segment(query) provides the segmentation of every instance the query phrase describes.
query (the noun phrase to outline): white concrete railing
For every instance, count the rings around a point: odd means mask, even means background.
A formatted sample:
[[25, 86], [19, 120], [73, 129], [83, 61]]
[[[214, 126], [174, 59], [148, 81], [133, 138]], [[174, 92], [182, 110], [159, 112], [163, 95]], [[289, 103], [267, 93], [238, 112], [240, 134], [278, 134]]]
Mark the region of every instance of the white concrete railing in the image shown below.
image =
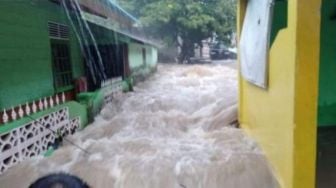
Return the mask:
[[47, 151], [51, 145], [55, 142], [56, 137], [55, 132], [59, 133], [63, 136], [74, 134], [80, 126], [80, 117], [70, 120], [69, 117], [69, 109], [66, 107], [59, 110], [46, 115], [28, 123], [17, 128], [4, 133], [0, 133], [0, 175], [13, 166], [29, 158], [40, 155]]
[[113, 78], [102, 82], [101, 87], [103, 89], [104, 93], [104, 103], [107, 104], [111, 103], [114, 97], [115, 98], [121, 96], [123, 92], [122, 81], [122, 77], [116, 77], [118, 78]]
[[5, 124], [11, 121], [15, 121], [15, 120], [23, 118], [23, 117], [32, 114], [30, 113], [35, 113], [55, 106], [65, 102], [66, 98], [64, 93], [60, 93], [62, 94], [56, 94], [55, 96], [45, 97], [42, 99], [40, 99], [29, 104], [28, 102], [24, 105], [20, 105], [16, 108], [13, 107], [9, 110], [3, 109], [3, 112], [1, 118], [0, 125], [2, 121]]

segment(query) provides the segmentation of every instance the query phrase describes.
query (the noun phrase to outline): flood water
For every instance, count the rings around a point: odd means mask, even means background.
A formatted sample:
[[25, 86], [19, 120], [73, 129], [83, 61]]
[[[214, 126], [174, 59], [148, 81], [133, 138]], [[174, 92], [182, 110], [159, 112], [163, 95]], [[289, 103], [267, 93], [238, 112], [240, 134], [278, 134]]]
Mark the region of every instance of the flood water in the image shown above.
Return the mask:
[[75, 147], [67, 143], [48, 158], [39, 157], [23, 163], [11, 169], [0, 177], [0, 187], [7, 188], [24, 188], [43, 175], [56, 172], [67, 172], [78, 176], [96, 188], [269, 188], [278, 187], [271, 170], [262, 152], [254, 141], [245, 135], [243, 131], [232, 126], [237, 118], [237, 73], [235, 69], [219, 64], [214, 65], [159, 65], [157, 73], [144, 82], [137, 85], [134, 92], [127, 93], [115, 100], [112, 104], [105, 107], [91, 126], [69, 138], [91, 153], [87, 155]]

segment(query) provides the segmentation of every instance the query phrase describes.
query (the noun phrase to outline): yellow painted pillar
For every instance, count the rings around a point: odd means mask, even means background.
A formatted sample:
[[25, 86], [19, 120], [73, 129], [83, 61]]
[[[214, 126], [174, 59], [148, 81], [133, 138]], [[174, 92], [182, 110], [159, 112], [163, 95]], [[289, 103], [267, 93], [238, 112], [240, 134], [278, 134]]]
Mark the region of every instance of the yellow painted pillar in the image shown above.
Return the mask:
[[[311, 188], [315, 187], [315, 179], [317, 115], [318, 72], [319, 58], [320, 32], [320, 10], [321, 0], [288, 0], [288, 9], [287, 28], [280, 30], [275, 40], [270, 49], [269, 60], [269, 88], [265, 90], [257, 87], [247, 82], [241, 76], [239, 83], [240, 87], [239, 100], [239, 120], [243, 129], [253, 137], [260, 144], [264, 151], [279, 180], [281, 187], [286, 188]], [[238, 7], [238, 33], [240, 33], [243, 22], [247, 0], [239, 0]]]
[[[243, 22], [244, 20], [247, 3], [247, 0], [238, 0], [237, 5], [237, 40], [238, 40], [237, 43], [239, 47], [240, 36], [242, 29]], [[239, 93], [242, 93], [244, 88], [242, 86], [242, 79], [239, 79]], [[243, 109], [242, 103], [240, 99], [238, 102], [238, 111], [240, 111], [240, 109]], [[240, 120], [243, 120], [243, 113], [239, 113], [238, 115]], [[240, 68], [240, 56], [238, 52], [238, 64]], [[238, 47], [238, 51], [239, 53], [239, 49]], [[242, 96], [240, 94], [238, 95]]]
[[297, 40], [296, 53], [295, 93], [294, 138], [294, 188], [311, 188], [315, 187], [316, 166], [317, 115], [319, 70], [320, 54], [320, 38], [321, 6], [321, 0], [297, 0], [297, 25], [296, 36]]

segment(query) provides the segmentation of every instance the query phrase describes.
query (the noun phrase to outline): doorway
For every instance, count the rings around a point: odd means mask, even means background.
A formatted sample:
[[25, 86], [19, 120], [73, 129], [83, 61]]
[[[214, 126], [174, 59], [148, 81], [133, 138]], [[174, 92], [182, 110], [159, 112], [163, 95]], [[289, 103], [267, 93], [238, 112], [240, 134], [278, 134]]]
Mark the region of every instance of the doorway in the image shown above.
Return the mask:
[[[93, 53], [93, 60], [97, 67], [100, 60], [98, 59], [100, 58], [104, 68], [105, 80], [117, 77], [122, 77], [124, 78], [127, 73], [127, 67], [128, 62], [127, 57], [128, 52], [126, 44], [105, 44], [103, 45], [99, 45], [96, 47], [93, 45], [86, 47], [86, 50], [91, 52], [92, 55]], [[87, 71], [88, 85], [89, 91], [95, 91], [95, 90], [100, 88], [101, 87], [101, 83], [104, 79], [100, 77], [95, 78], [96, 81], [94, 81], [94, 78], [90, 75], [90, 71], [87, 66], [87, 68], [86, 73]], [[99, 52], [100, 57], [99, 57], [97, 51], [97, 47]]]
[[336, 1], [330, 0], [322, 0], [321, 19], [320, 51], [320, 62], [319, 91], [318, 106], [317, 149], [316, 181], [316, 188], [332, 188], [336, 187], [336, 114], [336, 55], [335, 51], [336, 47]]

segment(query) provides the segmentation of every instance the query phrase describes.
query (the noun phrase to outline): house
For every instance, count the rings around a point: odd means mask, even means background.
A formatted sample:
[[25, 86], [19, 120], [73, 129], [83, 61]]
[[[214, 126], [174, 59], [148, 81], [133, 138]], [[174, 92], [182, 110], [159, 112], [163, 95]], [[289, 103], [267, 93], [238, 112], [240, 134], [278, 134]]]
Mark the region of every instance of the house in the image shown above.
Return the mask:
[[[254, 6], [257, 1], [239, 0], [238, 9], [238, 37], [240, 41], [239, 58], [241, 73], [240, 79], [239, 114], [239, 120], [243, 129], [258, 141], [265, 152], [268, 159], [278, 177], [281, 187], [292, 188], [335, 187], [335, 165], [334, 147], [336, 135], [335, 129], [336, 121], [336, 87], [335, 83], [336, 69], [334, 48], [336, 43], [335, 10], [336, 2], [329, 0], [276, 0], [271, 4]], [[255, 46], [254, 53], [260, 53], [256, 55], [250, 55], [248, 49], [253, 47], [255, 40], [251, 39], [249, 44], [246, 39], [250, 36], [259, 39], [259, 46]], [[255, 29], [262, 32], [254, 33], [249, 27]], [[252, 65], [251, 60], [260, 58], [256, 61]], [[268, 16], [258, 17], [258, 13]], [[257, 6], [259, 11], [254, 11]], [[266, 49], [259, 52], [261, 48]]]
[[46, 153], [54, 142], [58, 134], [68, 135], [88, 125], [104, 104], [108, 103], [123, 91], [128, 91], [136, 79], [155, 71], [157, 62], [157, 45], [145, 36], [137, 26], [139, 21], [130, 14], [113, 2], [108, 0], [29, 0], [25, 1], [0, 1], [0, 8], [0, 89], [0, 175], [12, 166], [30, 157]]

